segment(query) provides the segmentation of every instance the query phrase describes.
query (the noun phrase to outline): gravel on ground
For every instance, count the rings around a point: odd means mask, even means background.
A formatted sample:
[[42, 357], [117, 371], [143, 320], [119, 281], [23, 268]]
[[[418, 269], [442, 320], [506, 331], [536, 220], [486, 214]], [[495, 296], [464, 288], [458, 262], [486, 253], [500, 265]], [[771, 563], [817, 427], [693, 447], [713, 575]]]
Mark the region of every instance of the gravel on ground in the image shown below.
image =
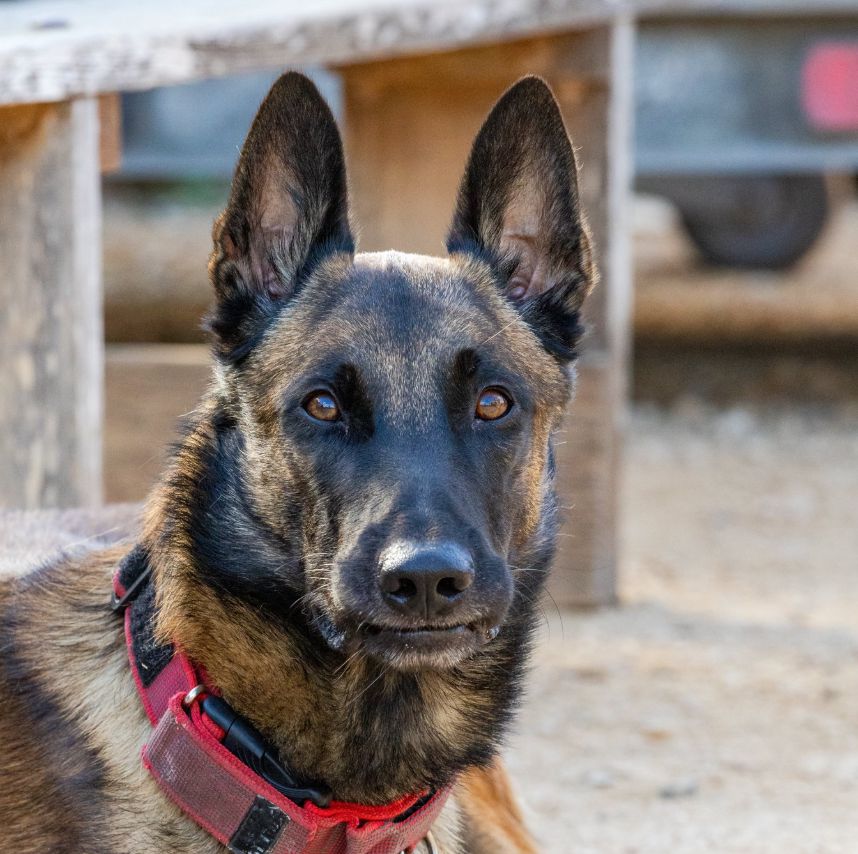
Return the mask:
[[858, 411], [847, 405], [839, 413], [742, 407], [722, 411], [688, 400], [669, 411], [639, 406], [630, 424], [623, 498], [624, 522], [621, 608], [560, 615], [548, 601], [528, 696], [508, 758], [544, 852], [563, 854], [856, 854], [858, 845]]

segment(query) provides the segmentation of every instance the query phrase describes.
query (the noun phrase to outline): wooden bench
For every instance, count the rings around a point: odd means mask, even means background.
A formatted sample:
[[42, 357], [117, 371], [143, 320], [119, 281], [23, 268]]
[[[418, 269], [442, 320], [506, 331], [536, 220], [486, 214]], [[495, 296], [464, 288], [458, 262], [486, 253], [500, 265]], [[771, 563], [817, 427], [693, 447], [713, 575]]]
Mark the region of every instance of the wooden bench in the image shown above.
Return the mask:
[[592, 328], [580, 365], [578, 398], [559, 449], [561, 494], [569, 516], [556, 566], [554, 596], [562, 604], [599, 604], [613, 600], [616, 559], [616, 487], [625, 384], [630, 288], [626, 219], [629, 170], [632, 29], [627, 13], [610, 0], [332, 0], [296, 4], [259, 0], [237, 6], [221, 1], [179, 4], [165, 2], [95, 4], [27, 0], [0, 6], [0, 363], [0, 504], [13, 507], [62, 507], [99, 504], [101, 491], [103, 349], [101, 307], [99, 96], [263, 68], [318, 63], [336, 68], [344, 78], [346, 138], [363, 250], [390, 248], [439, 254], [469, 143], [486, 112], [504, 88], [525, 72], [546, 76], [559, 97], [583, 165], [583, 194], [598, 249], [603, 281], [588, 309]]

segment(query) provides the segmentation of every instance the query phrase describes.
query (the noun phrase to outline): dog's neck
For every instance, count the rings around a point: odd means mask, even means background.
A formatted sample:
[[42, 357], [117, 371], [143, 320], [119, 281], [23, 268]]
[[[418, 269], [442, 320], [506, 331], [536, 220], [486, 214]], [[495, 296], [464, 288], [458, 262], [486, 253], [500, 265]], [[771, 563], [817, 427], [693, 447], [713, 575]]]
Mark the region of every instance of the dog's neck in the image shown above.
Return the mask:
[[390, 670], [356, 652], [350, 655], [333, 650], [301, 611], [301, 592], [277, 588], [278, 570], [291, 556], [282, 541], [256, 516], [233, 476], [235, 432], [212, 410], [188, 434], [169, 473], [150, 504], [144, 540], [152, 558], [158, 601], [157, 629], [162, 639], [173, 641], [206, 670], [228, 701], [263, 732], [291, 767], [303, 780], [327, 784], [336, 799], [376, 805], [445, 784], [466, 767], [487, 762], [495, 753], [518, 694], [532, 622], [533, 596], [522, 596], [492, 649], [452, 670], [405, 673]]

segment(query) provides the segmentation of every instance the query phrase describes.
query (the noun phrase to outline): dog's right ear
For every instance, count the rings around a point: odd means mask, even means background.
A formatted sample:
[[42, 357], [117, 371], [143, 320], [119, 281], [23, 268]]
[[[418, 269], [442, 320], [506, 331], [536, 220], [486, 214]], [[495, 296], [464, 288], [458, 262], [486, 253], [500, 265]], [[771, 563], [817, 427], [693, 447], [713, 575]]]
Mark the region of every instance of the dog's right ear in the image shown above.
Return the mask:
[[278, 78], [259, 109], [240, 155], [226, 209], [216, 221], [213, 233], [214, 247], [209, 266], [217, 303], [208, 324], [215, 334], [218, 355], [234, 362], [249, 352], [267, 322], [298, 289], [312, 266], [329, 253], [354, 254], [354, 243], [348, 219], [347, 183], [342, 143], [333, 115], [312, 81], [293, 71]]

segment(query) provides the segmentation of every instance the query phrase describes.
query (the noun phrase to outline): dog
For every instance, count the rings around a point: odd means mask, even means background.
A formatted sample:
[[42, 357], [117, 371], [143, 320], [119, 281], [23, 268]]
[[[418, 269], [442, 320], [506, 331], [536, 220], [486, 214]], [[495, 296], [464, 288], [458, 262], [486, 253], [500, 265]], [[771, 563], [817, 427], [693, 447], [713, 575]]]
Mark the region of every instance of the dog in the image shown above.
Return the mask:
[[[213, 379], [148, 502], [137, 546], [68, 555], [0, 581], [0, 808], [2, 849], [11, 852], [301, 852], [431, 851], [440, 854], [535, 852], [498, 753], [521, 691], [537, 604], [552, 556], [557, 522], [551, 442], [572, 392], [582, 304], [595, 279], [588, 232], [578, 199], [576, 160], [556, 100], [543, 80], [524, 77], [501, 97], [476, 137], [463, 176], [443, 259], [390, 252], [356, 255], [341, 138], [330, 110], [308, 78], [288, 72], [276, 82], [257, 113], [239, 159], [226, 209], [214, 225], [209, 271], [216, 299], [208, 322], [213, 342]], [[249, 799], [246, 814], [231, 819], [233, 783]], [[156, 686], [168, 671], [181, 689], [174, 697]]]

